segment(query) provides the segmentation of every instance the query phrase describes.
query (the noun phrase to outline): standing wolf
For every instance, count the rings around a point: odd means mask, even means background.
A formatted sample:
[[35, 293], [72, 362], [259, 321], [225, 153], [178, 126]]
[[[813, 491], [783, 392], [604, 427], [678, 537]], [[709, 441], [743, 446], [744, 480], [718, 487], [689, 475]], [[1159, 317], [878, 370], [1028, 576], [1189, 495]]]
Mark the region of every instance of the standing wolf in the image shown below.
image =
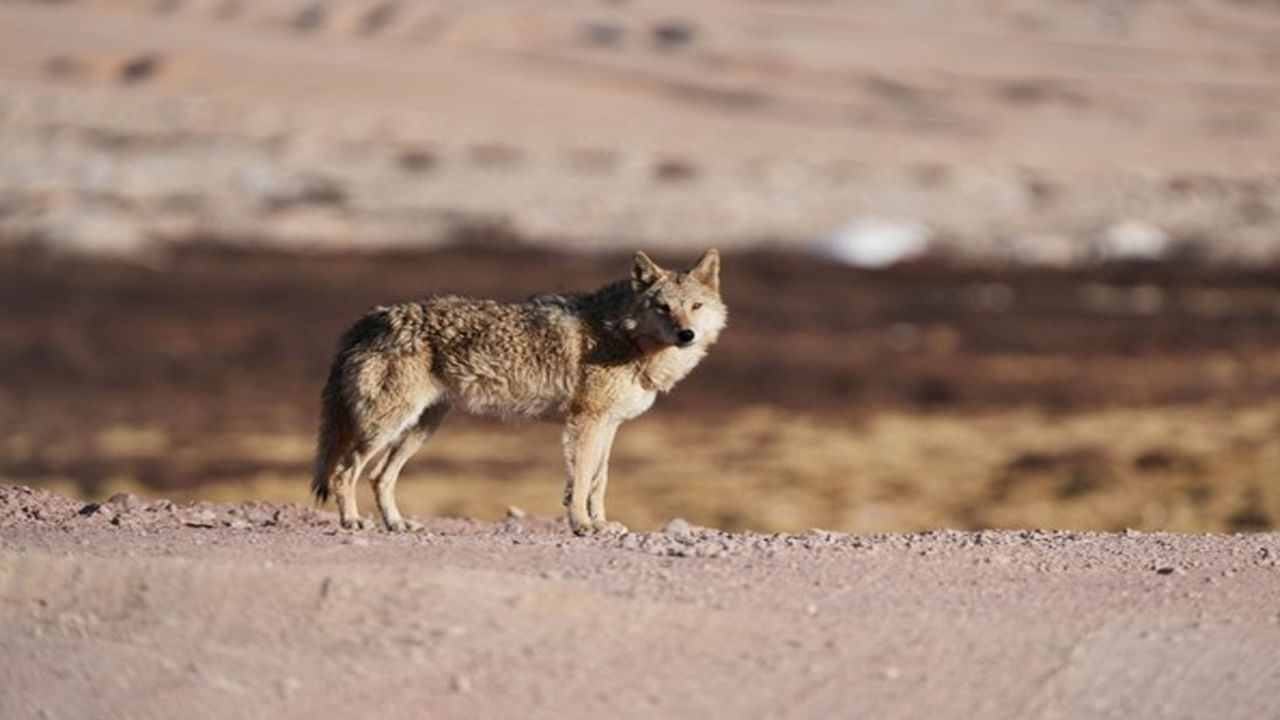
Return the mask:
[[373, 309], [343, 335], [323, 395], [313, 492], [320, 502], [335, 494], [343, 528], [367, 528], [357, 509], [355, 488], [362, 471], [369, 467], [377, 504], [386, 527], [394, 532], [422, 528], [420, 524], [401, 517], [393, 493], [404, 462], [433, 434], [454, 405], [476, 414], [565, 420], [563, 439], [568, 476], [564, 497], [570, 527], [577, 534], [627, 531], [623, 525], [607, 520], [604, 503], [610, 450], [618, 425], [647, 411], [659, 392], [666, 392], [693, 370], [722, 331], [728, 315], [719, 293], [719, 254], [711, 249], [688, 271], [663, 270], [642, 252], [635, 253], [631, 277], [589, 294], [539, 295], [519, 304], [438, 295], [422, 301]]

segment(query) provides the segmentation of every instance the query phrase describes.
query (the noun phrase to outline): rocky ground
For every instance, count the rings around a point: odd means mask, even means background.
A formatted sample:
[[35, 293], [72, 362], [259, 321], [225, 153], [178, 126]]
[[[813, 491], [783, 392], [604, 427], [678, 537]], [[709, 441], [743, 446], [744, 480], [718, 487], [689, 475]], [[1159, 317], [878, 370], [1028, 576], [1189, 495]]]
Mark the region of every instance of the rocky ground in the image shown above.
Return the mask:
[[120, 495], [99, 506], [20, 486], [0, 486], [0, 635], [3, 639], [1, 714], [7, 718], [164, 718], [176, 710], [191, 718], [280, 718], [363, 713], [441, 718], [566, 716], [749, 718], [864, 716], [906, 718], [945, 714], [976, 718], [1259, 718], [1280, 704], [1280, 535], [1107, 534], [1041, 531], [854, 535], [816, 531], [794, 535], [719, 532], [672, 521], [664, 532], [595, 539], [573, 538], [559, 521], [517, 517], [498, 524], [434, 519], [420, 535], [338, 531], [334, 516], [289, 504], [184, 505]]

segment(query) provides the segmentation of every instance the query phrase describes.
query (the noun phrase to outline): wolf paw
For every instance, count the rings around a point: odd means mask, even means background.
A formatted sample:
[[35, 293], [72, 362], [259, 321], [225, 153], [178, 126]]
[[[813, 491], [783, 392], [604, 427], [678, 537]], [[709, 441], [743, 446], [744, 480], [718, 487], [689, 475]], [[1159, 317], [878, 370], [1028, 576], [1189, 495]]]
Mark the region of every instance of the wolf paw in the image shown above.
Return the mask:
[[603, 535], [622, 535], [629, 533], [629, 528], [620, 522], [614, 521], [601, 521], [597, 520], [593, 522], [592, 528], [595, 533]]
[[414, 519], [399, 519], [396, 521], [386, 523], [388, 532], [422, 532], [425, 528], [424, 524]]
[[365, 518], [360, 517], [343, 519], [340, 521], [341, 527], [348, 530], [366, 530], [372, 528], [372, 522]]
[[577, 519], [571, 515], [567, 518], [570, 529], [575, 536], [587, 536], [596, 533], [594, 522], [588, 518]]

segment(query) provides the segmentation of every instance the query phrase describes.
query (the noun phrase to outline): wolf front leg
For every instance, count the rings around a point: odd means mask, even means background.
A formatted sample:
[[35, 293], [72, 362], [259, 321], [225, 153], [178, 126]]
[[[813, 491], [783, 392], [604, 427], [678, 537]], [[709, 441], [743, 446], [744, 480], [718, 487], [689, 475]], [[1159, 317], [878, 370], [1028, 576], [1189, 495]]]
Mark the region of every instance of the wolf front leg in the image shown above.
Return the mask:
[[[607, 460], [609, 448], [617, 428], [617, 422], [587, 415], [579, 415], [570, 418], [566, 425], [563, 437], [567, 472], [567, 484], [565, 499], [569, 524], [574, 534], [581, 535], [608, 529], [603, 521], [597, 526], [589, 509], [589, 503], [593, 488]], [[602, 489], [599, 510], [603, 509]]]
[[609, 465], [611, 449], [619, 424], [615, 422], [608, 425], [602, 434], [598, 468], [592, 480], [587, 501], [588, 515], [595, 531], [616, 534], [624, 533], [629, 530], [622, 523], [608, 521], [605, 508], [605, 498], [609, 477]]

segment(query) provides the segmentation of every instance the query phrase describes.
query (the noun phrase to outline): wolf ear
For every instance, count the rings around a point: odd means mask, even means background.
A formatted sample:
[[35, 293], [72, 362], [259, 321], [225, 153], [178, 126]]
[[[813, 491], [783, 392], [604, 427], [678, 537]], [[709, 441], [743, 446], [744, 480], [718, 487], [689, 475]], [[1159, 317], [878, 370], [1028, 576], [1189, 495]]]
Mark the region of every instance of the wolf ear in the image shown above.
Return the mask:
[[634, 256], [632, 274], [633, 288], [641, 290], [654, 284], [665, 274], [664, 270], [655, 263], [642, 251], [637, 251]]
[[720, 258], [717, 249], [709, 249], [702, 256], [697, 263], [689, 272], [690, 276], [707, 286], [715, 292], [719, 292], [719, 280]]

